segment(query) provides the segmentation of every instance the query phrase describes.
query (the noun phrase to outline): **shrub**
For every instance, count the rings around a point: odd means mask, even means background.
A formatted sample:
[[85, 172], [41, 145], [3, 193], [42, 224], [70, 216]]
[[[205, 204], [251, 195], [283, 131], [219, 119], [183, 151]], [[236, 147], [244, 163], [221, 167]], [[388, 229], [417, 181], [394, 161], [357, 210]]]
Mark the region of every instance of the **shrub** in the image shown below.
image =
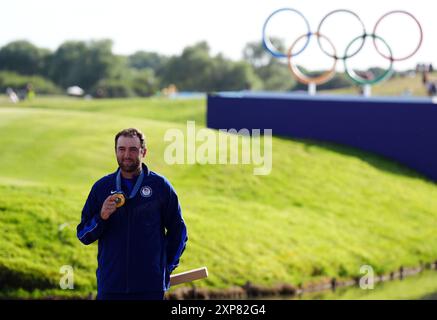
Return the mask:
[[40, 76], [28, 76], [20, 75], [14, 72], [6, 71], [0, 71], [0, 91], [5, 92], [7, 88], [11, 88], [17, 91], [24, 90], [27, 84], [31, 83], [34, 89], [37, 94], [58, 94], [62, 93], [62, 90], [49, 80]]
[[97, 98], [108, 98], [127, 97], [131, 97], [135, 96], [134, 91], [129, 83], [120, 79], [101, 79], [97, 84], [92, 91], [93, 96]]

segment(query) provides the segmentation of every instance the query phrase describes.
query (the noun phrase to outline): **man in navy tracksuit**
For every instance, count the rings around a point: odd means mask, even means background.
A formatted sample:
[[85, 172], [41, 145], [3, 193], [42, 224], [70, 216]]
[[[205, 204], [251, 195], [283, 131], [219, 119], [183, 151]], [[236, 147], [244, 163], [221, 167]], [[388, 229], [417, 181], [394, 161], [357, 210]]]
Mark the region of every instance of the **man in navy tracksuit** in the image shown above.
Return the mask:
[[[188, 238], [177, 195], [167, 179], [150, 170], [142, 161], [146, 154], [144, 136], [139, 130], [130, 128], [119, 132], [115, 138], [115, 150], [119, 167], [116, 172], [102, 178], [94, 184], [83, 209], [81, 222], [77, 228], [77, 235], [80, 241], [87, 245], [98, 240], [97, 299], [145, 299], [152, 300], [164, 298], [164, 292], [169, 289], [169, 278], [172, 271], [177, 267]], [[125, 201], [117, 201], [115, 195], [123, 194]]]

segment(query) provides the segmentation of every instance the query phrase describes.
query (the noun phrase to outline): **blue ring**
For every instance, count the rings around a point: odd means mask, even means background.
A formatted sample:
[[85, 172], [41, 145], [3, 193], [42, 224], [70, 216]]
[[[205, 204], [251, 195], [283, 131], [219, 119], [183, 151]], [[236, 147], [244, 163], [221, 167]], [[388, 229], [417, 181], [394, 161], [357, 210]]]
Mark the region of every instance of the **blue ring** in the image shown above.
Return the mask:
[[303, 18], [308, 30], [307, 35], [307, 39], [305, 44], [301, 50], [296, 53], [291, 55], [291, 57], [297, 56], [299, 54], [305, 50], [308, 45], [310, 41], [311, 32], [309, 23], [308, 21], [302, 13], [294, 9], [290, 8], [281, 8], [271, 13], [264, 23], [263, 27], [262, 36], [263, 47], [275, 57], [278, 58], [288, 58], [287, 54], [280, 52], [275, 48], [271, 42], [266, 40], [266, 28], [268, 23], [273, 16], [278, 13], [282, 11], [291, 11], [298, 14], [299, 15]]

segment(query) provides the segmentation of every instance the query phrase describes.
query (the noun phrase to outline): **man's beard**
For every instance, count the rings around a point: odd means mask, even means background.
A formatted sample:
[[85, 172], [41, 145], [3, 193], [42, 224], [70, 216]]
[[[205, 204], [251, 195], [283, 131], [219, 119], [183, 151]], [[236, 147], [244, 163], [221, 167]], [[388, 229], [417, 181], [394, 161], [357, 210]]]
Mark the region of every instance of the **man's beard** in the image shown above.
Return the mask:
[[129, 159], [132, 160], [127, 163], [125, 163], [126, 159], [122, 160], [121, 161], [117, 159], [118, 164], [122, 171], [128, 172], [131, 173], [137, 171], [140, 167], [140, 163], [138, 160], [134, 159]]

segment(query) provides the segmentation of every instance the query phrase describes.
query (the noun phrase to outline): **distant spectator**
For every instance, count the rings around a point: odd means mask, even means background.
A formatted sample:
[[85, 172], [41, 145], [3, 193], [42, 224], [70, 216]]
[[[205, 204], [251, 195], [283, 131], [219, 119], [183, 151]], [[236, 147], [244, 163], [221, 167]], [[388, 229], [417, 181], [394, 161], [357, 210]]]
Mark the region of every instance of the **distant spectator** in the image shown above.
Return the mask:
[[96, 90], [95, 97], [98, 98], [105, 98], [106, 95], [105, 90], [101, 89], [103, 88], [99, 88]]
[[432, 63], [421, 63], [416, 65], [416, 72], [434, 72], [434, 68]]
[[15, 92], [12, 88], [7, 88], [6, 92], [11, 102], [16, 103], [18, 103], [20, 100]]
[[31, 100], [35, 97], [35, 92], [31, 83], [28, 83], [26, 86], [26, 99]]
[[424, 71], [422, 77], [422, 81], [426, 88], [428, 96], [436, 96], [437, 94], [437, 85], [436, 81], [434, 81], [430, 80], [429, 75], [427, 71]]

